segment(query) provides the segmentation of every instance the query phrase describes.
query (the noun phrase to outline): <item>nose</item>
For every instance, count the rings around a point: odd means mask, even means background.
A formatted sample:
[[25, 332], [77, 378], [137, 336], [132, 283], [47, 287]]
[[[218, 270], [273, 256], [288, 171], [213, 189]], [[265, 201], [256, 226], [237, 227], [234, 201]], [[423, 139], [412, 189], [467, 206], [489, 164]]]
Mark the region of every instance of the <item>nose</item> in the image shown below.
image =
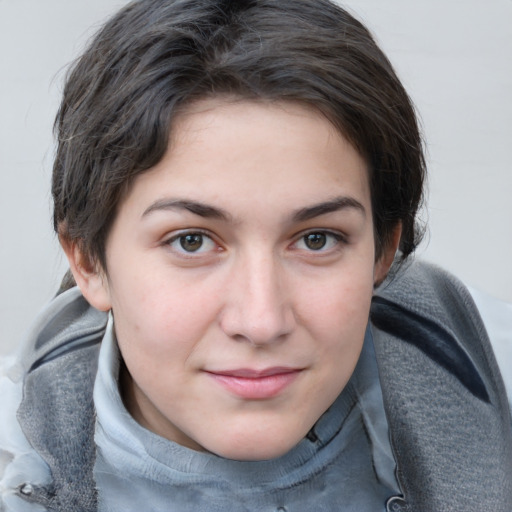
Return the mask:
[[248, 341], [254, 345], [265, 345], [285, 339], [293, 330], [295, 325], [294, 313], [290, 297], [290, 291], [281, 267], [274, 257], [270, 255], [252, 255], [251, 257], [241, 258], [233, 267], [228, 278], [229, 282], [226, 287], [227, 294], [220, 320], [222, 330], [231, 338]]

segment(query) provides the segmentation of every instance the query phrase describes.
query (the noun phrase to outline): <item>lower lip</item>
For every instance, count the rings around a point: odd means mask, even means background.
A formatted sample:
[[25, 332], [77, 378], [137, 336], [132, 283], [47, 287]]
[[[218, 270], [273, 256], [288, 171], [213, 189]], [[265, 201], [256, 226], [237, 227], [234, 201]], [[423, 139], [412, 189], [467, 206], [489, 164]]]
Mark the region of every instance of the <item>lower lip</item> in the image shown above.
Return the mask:
[[241, 398], [251, 400], [261, 400], [273, 398], [278, 395], [294, 381], [299, 376], [300, 370], [278, 374], [253, 378], [242, 377], [210, 373], [209, 375], [218, 383], [231, 393]]

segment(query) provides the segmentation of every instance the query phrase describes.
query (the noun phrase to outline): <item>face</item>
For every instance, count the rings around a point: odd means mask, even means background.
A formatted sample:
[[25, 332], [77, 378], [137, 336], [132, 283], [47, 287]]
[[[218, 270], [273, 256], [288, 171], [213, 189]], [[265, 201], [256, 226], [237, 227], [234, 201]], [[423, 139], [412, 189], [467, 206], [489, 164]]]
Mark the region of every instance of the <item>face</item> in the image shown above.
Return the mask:
[[122, 383], [126, 406], [137, 421], [155, 433], [193, 449], [209, 451], [227, 458], [250, 461], [280, 456], [298, 443], [341, 392], [353, 372], [362, 346], [374, 283], [383, 276], [388, 266], [375, 259], [371, 203], [365, 160], [319, 113], [298, 104], [211, 100], [196, 103], [177, 120], [167, 153], [158, 165], [138, 177], [120, 206], [106, 244], [107, 273], [81, 278], [82, 290], [92, 305], [113, 311], [116, 336], [128, 371]]

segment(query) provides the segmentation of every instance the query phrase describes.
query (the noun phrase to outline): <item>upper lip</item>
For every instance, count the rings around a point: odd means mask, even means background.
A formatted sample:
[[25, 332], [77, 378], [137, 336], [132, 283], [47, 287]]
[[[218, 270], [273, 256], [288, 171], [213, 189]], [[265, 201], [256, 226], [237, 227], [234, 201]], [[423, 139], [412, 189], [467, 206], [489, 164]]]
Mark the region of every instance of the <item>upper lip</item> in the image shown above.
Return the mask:
[[278, 367], [272, 367], [261, 369], [257, 369], [243, 368], [227, 370], [208, 370], [207, 373], [218, 375], [231, 377], [248, 378], [256, 379], [270, 376], [290, 373], [300, 371], [300, 368], [290, 367], [285, 367], [282, 366]]

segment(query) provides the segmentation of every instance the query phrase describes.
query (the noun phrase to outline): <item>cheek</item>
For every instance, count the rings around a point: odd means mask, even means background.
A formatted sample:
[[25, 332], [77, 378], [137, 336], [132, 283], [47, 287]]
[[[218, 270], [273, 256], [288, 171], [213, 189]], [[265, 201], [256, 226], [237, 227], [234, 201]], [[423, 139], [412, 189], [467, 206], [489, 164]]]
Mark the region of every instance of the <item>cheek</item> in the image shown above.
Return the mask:
[[354, 271], [344, 275], [334, 276], [323, 284], [315, 283], [305, 294], [302, 310], [305, 315], [320, 328], [324, 326], [337, 327], [337, 330], [348, 330], [367, 323], [373, 291], [373, 274], [361, 273]]
[[212, 290], [207, 291], [204, 287], [182, 282], [176, 276], [168, 280], [147, 275], [143, 276], [134, 276], [127, 282], [116, 281], [120, 285], [113, 290], [114, 294], [113, 308], [116, 330], [120, 346], [126, 351], [137, 352], [142, 357], [153, 357], [167, 360], [178, 353], [186, 354], [191, 352], [215, 320], [219, 302]]
[[343, 369], [342, 373], [351, 373], [356, 362], [363, 342], [369, 316], [369, 312], [373, 290], [373, 282], [372, 275], [353, 273], [333, 279], [321, 287], [312, 287], [309, 299], [303, 303], [301, 322], [306, 327], [315, 343], [317, 356], [329, 367], [336, 366], [335, 373]]

